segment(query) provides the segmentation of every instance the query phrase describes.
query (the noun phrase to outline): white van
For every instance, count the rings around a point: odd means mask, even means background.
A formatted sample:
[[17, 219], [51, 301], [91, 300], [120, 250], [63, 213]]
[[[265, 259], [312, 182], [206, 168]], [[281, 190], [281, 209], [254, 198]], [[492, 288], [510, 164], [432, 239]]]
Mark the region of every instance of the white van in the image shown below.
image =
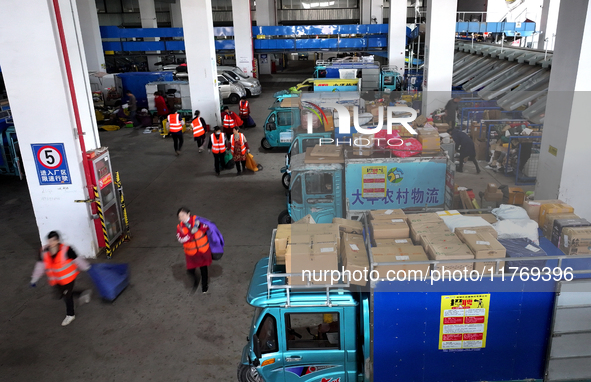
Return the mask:
[[234, 79], [240, 82], [244, 87], [248, 96], [256, 96], [262, 94], [262, 88], [259, 80], [248, 76], [241, 71], [238, 67], [228, 66], [217, 66], [218, 73], [221, 71], [230, 76]]

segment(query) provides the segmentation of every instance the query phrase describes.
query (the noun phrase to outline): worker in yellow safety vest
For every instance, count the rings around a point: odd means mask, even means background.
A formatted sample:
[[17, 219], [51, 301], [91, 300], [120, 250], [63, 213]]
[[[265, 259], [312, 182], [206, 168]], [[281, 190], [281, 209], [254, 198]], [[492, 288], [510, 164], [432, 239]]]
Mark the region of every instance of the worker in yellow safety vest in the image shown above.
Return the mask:
[[214, 157], [214, 164], [216, 175], [220, 175], [221, 170], [225, 167], [225, 161], [224, 159], [226, 150], [227, 142], [225, 134], [222, 134], [219, 126], [215, 126], [213, 135], [211, 133], [210, 139], [208, 143], [208, 151], [213, 153]]
[[191, 122], [194, 140], [197, 142], [199, 153], [201, 153], [205, 142], [207, 126], [203, 118], [200, 117], [200, 111], [196, 109], [195, 116], [192, 122]]
[[180, 155], [181, 149], [184, 141], [183, 134], [182, 130], [185, 123], [181, 118], [178, 113], [172, 113], [167, 116], [167, 127], [173, 140], [174, 148], [176, 156]]
[[68, 326], [75, 318], [73, 294], [80, 295], [79, 302], [86, 303], [90, 301], [90, 290], [79, 293], [73, 291], [75, 280], [80, 270], [86, 271], [90, 268], [90, 264], [82, 258], [77, 255], [72, 248], [60, 242], [59, 234], [55, 231], [51, 231], [47, 236], [48, 244], [41, 249], [38, 260], [35, 266], [31, 279], [31, 286], [35, 287], [37, 282], [45, 273], [48, 279], [49, 285], [54, 287], [58, 296], [64, 298], [66, 306], [66, 317], [62, 322], [62, 326]]

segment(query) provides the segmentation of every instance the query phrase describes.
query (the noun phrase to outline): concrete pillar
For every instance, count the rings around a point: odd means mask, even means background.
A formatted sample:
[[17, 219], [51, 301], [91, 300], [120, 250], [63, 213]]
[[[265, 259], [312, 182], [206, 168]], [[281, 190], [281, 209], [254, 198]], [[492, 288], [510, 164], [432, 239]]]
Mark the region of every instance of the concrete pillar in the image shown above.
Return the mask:
[[186, 58], [189, 77], [192, 110], [200, 110], [205, 121], [213, 127], [220, 124], [220, 102], [217, 84], [217, 69], [213, 28], [213, 21], [211, 0], [179, 0], [183, 21], [184, 38], [186, 50]]
[[182, 28], [183, 24], [182, 23], [182, 19], [181, 10], [179, 2], [181, 0], [176, 0], [176, 2], [170, 4], [170, 8], [171, 26], [174, 28]]
[[105, 58], [103, 49], [95, 0], [76, 0], [77, 9], [81, 27], [87, 66], [90, 72], [106, 72]]
[[443, 107], [451, 97], [456, 21], [457, 0], [428, 0], [427, 6], [426, 25], [425, 60], [423, 91], [423, 100], [421, 114], [428, 115], [439, 107]]
[[390, 0], [389, 19], [388, 44], [388, 63], [391, 67], [393, 65], [399, 68], [401, 74], [403, 73], [405, 65], [406, 32], [407, 6], [407, 0]]
[[360, 10], [361, 18], [360, 23], [365, 25], [370, 24], [371, 24], [371, 0], [360, 0]]
[[542, 10], [541, 18], [539, 26], [540, 34], [538, 35], [537, 48], [543, 50], [547, 48], [549, 50], [554, 50], [556, 32], [559, 14], [561, 0], [544, 0]]
[[[383, 24], [383, 0], [371, 0], [371, 20], [370, 24]], [[406, 9], [404, 14], [406, 15]]]
[[232, 12], [234, 33], [236, 64], [245, 74], [252, 76], [254, 54], [253, 52], [252, 28], [250, 6], [250, 0], [232, 0]]
[[[18, 137], [23, 164], [41, 241], [46, 244], [46, 235], [54, 229], [61, 232], [63, 240], [73, 246], [79, 255], [86, 257], [95, 257], [98, 247], [94, 225], [88, 204], [73, 201], [88, 199], [83, 161], [85, 157], [80, 144], [75, 113], [79, 113], [81, 125], [87, 129], [84, 141], [88, 150], [100, 146], [100, 142], [90, 129], [94, 118], [90, 88], [80, 28], [78, 24], [76, 0], [58, 0], [61, 18], [57, 18], [52, 1], [42, 0], [29, 0], [26, 5], [36, 12], [23, 12], [22, 0], [2, 0], [3, 21], [0, 25], [0, 62]], [[63, 144], [69, 172], [71, 184], [41, 185], [31, 144]], [[72, 84], [76, 96], [77, 108], [74, 104], [66, 69], [68, 63], [71, 68]], [[42, 124], [36, 116], [59, 116], [59, 122]], [[63, 29], [68, 58], [66, 59], [59, 35], [60, 24]], [[44, 75], [35, 77], [30, 73], [38, 73], [41, 62]], [[49, 151], [54, 160], [45, 159], [47, 164], [55, 163], [56, 156]]]
[[[158, 28], [157, 19], [155, 7], [154, 0], [139, 0], [140, 15], [142, 28]], [[161, 61], [159, 56], [153, 54], [160, 53], [160, 51], [153, 51], [149, 52], [146, 52], [147, 54], [148, 67], [150, 71], [154, 71], [158, 69], [154, 64]], [[145, 38], [145, 41], [159, 41], [159, 38]]]
[[549, 88], [535, 194], [537, 199], [551, 199], [558, 198], [573, 206], [577, 215], [591, 220], [591, 204], [588, 191], [591, 186], [591, 169], [588, 165], [591, 160], [591, 153], [589, 149], [589, 128], [586, 122], [591, 101], [591, 75], [586, 64], [591, 61], [591, 7], [588, 0], [561, 1], [557, 32], [557, 39]]
[[256, 11], [256, 20], [258, 26], [273, 26], [277, 25], [276, 14], [276, 5], [275, 0], [257, 0]]

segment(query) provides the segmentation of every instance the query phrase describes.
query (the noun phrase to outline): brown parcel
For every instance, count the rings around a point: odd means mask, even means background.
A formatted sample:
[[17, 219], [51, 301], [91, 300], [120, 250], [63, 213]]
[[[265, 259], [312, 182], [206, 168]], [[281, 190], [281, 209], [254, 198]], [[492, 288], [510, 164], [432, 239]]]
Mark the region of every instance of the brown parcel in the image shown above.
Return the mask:
[[455, 233], [460, 240], [464, 243], [466, 243], [466, 235], [473, 235], [483, 233], [488, 233], [492, 235], [496, 239], [498, 235], [497, 231], [491, 226], [479, 226], [477, 227], [468, 227], [456, 228]]
[[[487, 233], [481, 233], [483, 234], [465, 235], [466, 243], [474, 255], [476, 259], [501, 258], [506, 258], [506, 248], [491, 235]], [[491, 268], [494, 270], [496, 266], [495, 260], [490, 262], [479, 262], [474, 264], [474, 269], [480, 273], [491, 273]], [[504, 267], [505, 263], [500, 261], [499, 265], [499, 269]]]
[[565, 227], [562, 231], [563, 238], [560, 242], [560, 249], [567, 255], [584, 255], [591, 254], [591, 227]]
[[290, 241], [291, 233], [291, 224], [278, 224], [274, 242], [275, 248], [276, 260], [278, 264], [285, 264], [285, 254], [287, 250], [288, 242]]
[[[317, 279], [319, 273], [324, 275], [324, 271], [328, 271], [329, 276], [332, 270], [338, 270], [338, 262], [336, 238], [332, 235], [314, 235], [311, 240], [315, 241], [311, 248], [309, 244], [292, 244], [286, 255], [286, 269], [287, 273], [302, 274], [302, 276], [288, 277], [288, 283], [292, 285], [307, 285], [307, 279], [303, 276], [303, 271], [315, 272]], [[322, 279], [321, 281], [310, 280], [312, 284], [327, 284], [326, 280]], [[327, 280], [330, 282], [330, 275]]]
[[421, 236], [422, 246], [427, 251], [429, 244], [461, 244], [461, 242], [455, 234], [451, 232], [447, 232], [443, 233], [437, 233], [425, 234]]
[[422, 241], [421, 236], [424, 234], [441, 233], [445, 233], [450, 232], [449, 229], [442, 220], [439, 222], [435, 222], [418, 224], [414, 224], [411, 226], [410, 235], [411, 238], [416, 245], [421, 245]]
[[331, 156], [311, 156], [313, 148], [310, 147], [306, 149], [304, 160], [305, 164], [313, 164], [336, 163], [344, 163], [344, 156], [341, 152], [341, 155], [337, 157]]
[[548, 204], [543, 204], [540, 208], [539, 219], [538, 224], [539, 222], [539, 227], [544, 227], [545, 222], [547, 214], [568, 213], [574, 213], [574, 208], [569, 205], [562, 203], [550, 203]]
[[401, 239], [382, 239], [374, 240], [373, 245], [374, 243], [373, 247], [390, 246], [414, 245], [411, 239], [409, 238], [405, 238]]
[[517, 205], [521, 206], [523, 203], [525, 198], [525, 194], [522, 188], [518, 187], [509, 187], [508, 189], [509, 195], [508, 200], [508, 204]]
[[363, 226], [362, 222], [347, 219], [339, 218], [333, 218], [332, 223], [338, 225], [340, 231], [346, 233], [359, 234], [360, 236], [363, 232]]
[[549, 204], [564, 203], [560, 200], [539, 200], [533, 201], [525, 200], [522, 206], [526, 211], [531, 219], [537, 222], [539, 221], [539, 217], [540, 209], [541, 205], [545, 204]]
[[[356, 271], [360, 271], [364, 275], [365, 269], [369, 270], [369, 261], [367, 252], [364, 244], [363, 237], [360, 235], [350, 234], [344, 233], [342, 238], [341, 255], [343, 267], [352, 274]], [[364, 277], [363, 279], [356, 281], [354, 279], [350, 279], [350, 283], [355, 285], [366, 286], [366, 281]]]
[[374, 240], [379, 239], [395, 239], [399, 238], [401, 239], [409, 237], [409, 228], [407, 223], [402, 219], [392, 219], [392, 222], [382, 221], [371, 221], [371, 229], [373, 236]]
[[388, 220], [401, 218], [406, 219], [407, 217], [403, 210], [401, 209], [389, 209], [387, 210], [378, 210], [370, 211], [370, 216], [371, 220]]
[[479, 214], [475, 216], [477, 216], [482, 218], [488, 222], [488, 223], [493, 224], [497, 222], [498, 221], [496, 217], [492, 214]]
[[462, 244], [430, 244], [427, 252], [430, 259], [442, 261], [447, 260], [468, 260], [465, 262], [458, 262], [446, 264], [441, 264], [435, 265], [435, 269], [440, 271], [443, 266], [447, 270], [452, 271], [457, 270], [463, 271], [465, 269], [470, 272], [473, 268], [475, 262], [469, 260], [474, 260], [474, 256], [466, 245], [462, 243]]
[[400, 277], [403, 273], [406, 278], [413, 277], [414, 272], [409, 271], [417, 271], [417, 277], [421, 277], [421, 273], [424, 278], [429, 273], [429, 264], [423, 264], [405, 265], [404, 262], [411, 261], [428, 261], [428, 258], [421, 246], [401, 246], [399, 247], [377, 247], [372, 249], [374, 263], [400, 263], [400, 265], [378, 265], [373, 268], [378, 271], [380, 278], [387, 278], [390, 272], [390, 280], [401, 270]]
[[345, 146], [339, 145], [340, 146], [334, 145], [323, 145], [317, 144], [313, 149], [310, 155], [313, 157], [339, 157], [343, 155], [343, 147]]
[[407, 215], [408, 221], [411, 225], [418, 223], [426, 223], [441, 222], [443, 221], [440, 216], [436, 213], [421, 213], [419, 214], [411, 214]]
[[539, 228], [543, 229], [542, 230], [545, 237], [549, 240], [553, 239], [552, 238], [553, 229], [555, 220], [566, 219], [579, 219], [580, 217], [573, 213], [559, 213], [557, 214], [547, 214], [544, 226]]
[[502, 202], [503, 200], [503, 193], [501, 190], [497, 190], [497, 191], [493, 193], [485, 192], [484, 195], [484, 200], [492, 202]]

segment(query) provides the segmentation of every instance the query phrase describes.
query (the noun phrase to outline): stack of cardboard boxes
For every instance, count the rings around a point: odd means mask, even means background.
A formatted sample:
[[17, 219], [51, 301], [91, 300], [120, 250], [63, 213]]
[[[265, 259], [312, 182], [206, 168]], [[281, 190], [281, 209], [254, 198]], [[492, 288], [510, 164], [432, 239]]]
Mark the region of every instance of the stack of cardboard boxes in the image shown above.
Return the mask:
[[495, 208], [499, 206], [499, 204], [503, 202], [503, 192], [499, 189], [495, 183], [489, 183], [483, 197], [482, 204], [482, 208], [486, 208], [491, 207]]
[[440, 153], [440, 139], [439, 132], [433, 128], [428, 128], [426, 127], [417, 129], [418, 133], [418, 139], [422, 146], [422, 155], [435, 155]]
[[317, 145], [313, 148], [309, 147], [306, 150], [304, 161], [307, 164], [313, 164], [336, 163], [344, 163], [344, 158], [343, 147], [345, 146], [339, 145]]

